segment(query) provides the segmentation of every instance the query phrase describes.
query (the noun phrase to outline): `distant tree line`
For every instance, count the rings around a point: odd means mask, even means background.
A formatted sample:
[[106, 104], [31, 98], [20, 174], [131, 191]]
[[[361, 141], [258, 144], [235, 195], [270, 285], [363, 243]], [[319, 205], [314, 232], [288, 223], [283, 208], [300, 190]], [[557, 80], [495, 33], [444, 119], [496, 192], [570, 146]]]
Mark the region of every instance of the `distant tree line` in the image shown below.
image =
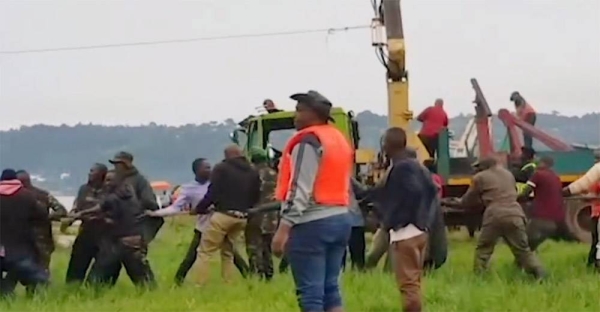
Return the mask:
[[[135, 157], [134, 162], [149, 179], [166, 180], [176, 183], [185, 182], [191, 178], [190, 162], [197, 157], [205, 157], [214, 163], [221, 159], [223, 149], [230, 143], [229, 134], [237, 125], [234, 120], [229, 119], [222, 122], [210, 122], [197, 125], [191, 124], [175, 127], [164, 126], [153, 123], [138, 127], [89, 125], [80, 124], [73, 126], [56, 126], [38, 125], [23, 127], [17, 130], [4, 131], [0, 132], [0, 166], [26, 169], [45, 178], [44, 186], [50, 189], [72, 192], [85, 180], [88, 169], [95, 161], [108, 164], [107, 160], [116, 152], [120, 150], [130, 151]], [[596, 145], [600, 145], [600, 113], [590, 114], [579, 117], [569, 117], [555, 114], [539, 114], [537, 126], [566, 141]], [[361, 135], [361, 147], [378, 148], [379, 140], [387, 125], [387, 118], [368, 111], [357, 114]], [[451, 119], [450, 128], [457, 137], [462, 133], [471, 116], [461, 115]], [[497, 143], [504, 139], [505, 133], [500, 120], [494, 120], [494, 138]], [[69, 173], [70, 177], [59, 178], [62, 173]], [[420, 126], [415, 122], [415, 129]]]

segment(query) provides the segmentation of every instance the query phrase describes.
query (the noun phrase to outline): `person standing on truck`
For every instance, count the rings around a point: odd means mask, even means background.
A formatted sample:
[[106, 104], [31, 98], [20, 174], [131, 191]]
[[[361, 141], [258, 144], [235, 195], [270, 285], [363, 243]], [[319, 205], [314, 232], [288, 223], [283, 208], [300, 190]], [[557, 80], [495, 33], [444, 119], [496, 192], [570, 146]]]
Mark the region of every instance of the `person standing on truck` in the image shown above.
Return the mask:
[[[179, 194], [172, 205], [166, 208], [154, 211], [146, 210], [146, 215], [153, 217], [164, 217], [177, 215], [189, 210], [200, 202], [206, 193], [210, 183], [211, 165], [205, 158], [197, 158], [192, 163], [191, 167], [194, 174], [194, 180], [181, 186]], [[182, 285], [188, 272], [192, 267], [197, 257], [197, 250], [201, 241], [202, 233], [206, 230], [211, 214], [200, 214], [195, 225], [193, 237], [186, 254], [177, 271], [174, 279], [176, 285]], [[248, 269], [247, 265], [244, 260], [238, 253], [234, 252], [234, 264], [243, 276], [246, 276]]]
[[496, 158], [490, 157], [477, 162], [474, 166], [479, 172], [474, 175], [470, 187], [460, 200], [456, 202], [445, 201], [446, 205], [462, 207], [466, 209], [483, 206], [485, 207], [482, 224], [481, 233], [478, 240], [475, 252], [474, 271], [479, 274], [489, 270], [489, 262], [499, 238], [503, 238], [513, 254], [518, 264], [537, 279], [543, 279], [545, 275], [544, 270], [536, 255], [530, 250], [526, 229], [526, 216], [517, 200], [517, 195], [514, 176], [507, 170], [498, 164]]
[[438, 147], [438, 141], [440, 132], [447, 127], [449, 122], [448, 117], [443, 107], [444, 103], [443, 99], [437, 98], [433, 106], [428, 107], [417, 116], [417, 120], [423, 124], [418, 135], [429, 154], [431, 158], [434, 158]]
[[276, 108], [275, 104], [274, 103], [271, 99], [265, 99], [263, 102], [263, 107], [269, 114], [279, 112], [281, 112], [281, 110]]
[[295, 282], [299, 305], [302, 311], [343, 311], [339, 285], [339, 277], [342, 261], [351, 232], [351, 220], [348, 212], [350, 188], [350, 180], [354, 163], [353, 158], [353, 151], [348, 140], [334, 125], [330, 124], [332, 103], [320, 93], [311, 90], [306, 93], [295, 94], [290, 97], [297, 102], [294, 123], [298, 132], [287, 142], [281, 158], [276, 193], [277, 200], [282, 202], [282, 218], [273, 240], [273, 252], [280, 257], [285, 250]]
[[[536, 112], [532, 106], [528, 103], [518, 91], [514, 91], [510, 97], [510, 101], [514, 102], [517, 118], [531, 125], [531, 126], [535, 126], [537, 116]], [[533, 148], [533, 138], [529, 135], [523, 133], [523, 141], [525, 147], [529, 148]]]
[[530, 250], [535, 251], [539, 245], [548, 238], [558, 236], [564, 228], [565, 215], [564, 200], [562, 193], [562, 183], [559, 176], [552, 170], [554, 162], [552, 158], [545, 156], [540, 159], [538, 167], [534, 174], [525, 185], [523, 192], [518, 195], [523, 198], [528, 198], [531, 193], [534, 192], [533, 203], [533, 208], [531, 213], [531, 217], [527, 225], [527, 234]]

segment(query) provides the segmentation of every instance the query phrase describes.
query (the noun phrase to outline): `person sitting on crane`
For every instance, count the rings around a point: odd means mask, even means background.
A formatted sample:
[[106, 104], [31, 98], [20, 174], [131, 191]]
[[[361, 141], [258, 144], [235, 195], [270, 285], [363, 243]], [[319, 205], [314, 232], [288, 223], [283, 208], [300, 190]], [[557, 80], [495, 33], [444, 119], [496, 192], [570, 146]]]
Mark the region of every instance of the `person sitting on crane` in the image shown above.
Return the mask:
[[[514, 102], [515, 107], [518, 118], [533, 126], [535, 125], [536, 121], [536, 112], [533, 108], [523, 97], [517, 90], [511, 94], [510, 101]], [[533, 138], [529, 135], [523, 133], [523, 139], [525, 147], [532, 148], [533, 144]]]
[[438, 145], [438, 140], [439, 134], [442, 130], [444, 128], [448, 126], [448, 117], [443, 107], [444, 101], [440, 97], [435, 101], [434, 105], [427, 108], [418, 115], [417, 120], [423, 124], [418, 136], [427, 150], [432, 159], [434, 158]]
[[281, 112], [281, 110], [276, 108], [275, 104], [274, 103], [271, 99], [267, 99], [263, 101], [263, 106], [269, 114], [277, 112]]

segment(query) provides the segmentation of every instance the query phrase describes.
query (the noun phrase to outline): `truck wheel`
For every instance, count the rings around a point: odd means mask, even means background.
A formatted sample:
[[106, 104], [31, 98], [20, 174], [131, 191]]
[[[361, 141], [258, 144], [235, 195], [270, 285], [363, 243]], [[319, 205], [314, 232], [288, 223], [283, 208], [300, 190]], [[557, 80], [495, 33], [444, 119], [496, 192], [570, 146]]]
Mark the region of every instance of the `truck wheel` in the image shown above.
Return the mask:
[[573, 238], [580, 242], [589, 244], [592, 240], [591, 235], [591, 206], [589, 202], [581, 200], [567, 200], [566, 223], [567, 230], [571, 234]]

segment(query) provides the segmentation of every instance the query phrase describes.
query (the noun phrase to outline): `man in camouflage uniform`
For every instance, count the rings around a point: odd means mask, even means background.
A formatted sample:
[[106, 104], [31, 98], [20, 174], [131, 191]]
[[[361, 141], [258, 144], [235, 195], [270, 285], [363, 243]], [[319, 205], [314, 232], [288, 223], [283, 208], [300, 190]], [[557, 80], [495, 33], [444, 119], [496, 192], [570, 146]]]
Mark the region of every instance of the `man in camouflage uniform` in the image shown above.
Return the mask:
[[38, 250], [38, 262], [42, 268], [49, 272], [49, 267], [52, 254], [55, 248], [52, 232], [52, 228], [51, 221], [58, 221], [67, 215], [67, 211], [63, 205], [52, 195], [48, 192], [32, 185], [30, 175], [24, 170], [19, 170], [17, 173], [17, 178], [22, 182], [23, 186], [33, 192], [39, 205], [43, 206], [48, 212], [48, 219], [44, 222], [39, 223], [34, 230], [36, 237], [36, 246]]
[[478, 173], [473, 176], [472, 183], [467, 191], [459, 201], [445, 201], [448, 206], [462, 207], [467, 209], [481, 206], [485, 207], [481, 231], [475, 251], [474, 270], [478, 274], [487, 271], [489, 267], [489, 261], [494, 251], [495, 246], [500, 238], [503, 238], [513, 254], [518, 265], [537, 279], [542, 279], [545, 275], [544, 268], [537, 257], [530, 248], [526, 231], [526, 217], [521, 207], [517, 201], [517, 192], [515, 186], [515, 179], [511, 172], [499, 165], [496, 159], [489, 157], [474, 164]]
[[[270, 211], [249, 216], [245, 234], [247, 249], [247, 253], [249, 258], [250, 272], [258, 274], [260, 278], [264, 278], [269, 281], [273, 276], [273, 263], [271, 249], [271, 243], [273, 235], [277, 228], [278, 218], [278, 211]], [[274, 201], [274, 195], [277, 177], [277, 172], [268, 166], [268, 157], [266, 152], [261, 149], [253, 149], [251, 152], [251, 161], [257, 169], [260, 175], [261, 181], [261, 192], [259, 205], [269, 203]]]
[[[81, 283], [85, 280], [86, 274], [93, 260], [97, 255], [100, 246], [100, 242], [106, 229], [107, 224], [104, 221], [102, 214], [96, 214], [83, 219], [77, 236], [73, 244], [66, 275], [66, 283]], [[107, 171], [107, 167], [102, 164], [94, 164], [90, 170], [88, 176], [88, 182], [82, 185], [79, 190], [69, 215], [75, 214], [92, 208], [100, 203], [104, 195], [103, 186], [104, 181]], [[67, 218], [62, 220], [61, 225], [61, 231], [75, 220], [72, 218]]]
[[137, 286], [144, 286], [155, 287], [154, 275], [147, 259], [147, 244], [143, 237], [143, 224], [140, 219], [144, 212], [140, 201], [138, 201], [132, 186], [118, 178], [114, 171], [109, 171], [105, 178], [105, 189], [106, 195], [100, 203], [92, 208], [79, 212], [77, 217], [92, 213], [103, 212], [108, 224], [106, 236], [100, 243], [98, 254], [89, 274], [88, 282], [95, 286], [104, 285], [109, 286], [114, 284], [114, 268], [123, 265], [132, 282]]
[[[144, 210], [149, 210], [154, 211], [159, 209], [156, 196], [149, 182], [138, 170], [133, 163], [133, 156], [131, 153], [120, 151], [109, 161], [113, 165], [118, 178], [132, 187], [139, 202]], [[143, 223], [143, 237], [147, 243], [150, 243], [154, 238], [164, 223], [164, 219], [159, 217], [153, 218], [144, 218]]]

